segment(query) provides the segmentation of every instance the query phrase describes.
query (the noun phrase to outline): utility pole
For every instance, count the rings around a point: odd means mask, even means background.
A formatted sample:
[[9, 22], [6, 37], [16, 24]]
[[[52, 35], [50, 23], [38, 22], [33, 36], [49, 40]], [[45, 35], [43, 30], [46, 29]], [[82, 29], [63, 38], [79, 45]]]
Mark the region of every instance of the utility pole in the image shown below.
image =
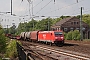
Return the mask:
[[50, 31], [50, 23], [49, 18], [51, 17], [48, 17], [48, 31]]
[[0, 24], [1, 26], [1, 22], [2, 22], [0, 17]]
[[11, 1], [11, 16], [12, 14], [12, 0]]
[[7, 35], [9, 33], [8, 28], [9, 25], [5, 25], [7, 26]]
[[83, 40], [83, 36], [82, 25], [82, 8], [81, 6], [81, 11], [80, 22], [80, 40], [82, 41]]
[[32, 17], [33, 15], [33, 0], [32, 2]]
[[34, 17], [33, 12], [33, 0], [32, 2], [32, 14], [33, 26], [33, 30], [34, 28], [34, 22], [33, 15]]

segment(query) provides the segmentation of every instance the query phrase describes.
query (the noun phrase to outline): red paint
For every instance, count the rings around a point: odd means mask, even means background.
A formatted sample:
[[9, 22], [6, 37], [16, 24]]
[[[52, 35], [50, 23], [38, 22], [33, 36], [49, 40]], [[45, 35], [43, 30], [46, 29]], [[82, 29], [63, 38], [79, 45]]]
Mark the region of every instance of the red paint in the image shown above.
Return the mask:
[[[56, 41], [60, 41], [64, 40], [63, 32], [61, 31], [39, 31], [38, 34], [38, 40], [41, 41], [46, 41], [54, 43]], [[59, 33], [60, 33], [60, 34], [59, 35]]]

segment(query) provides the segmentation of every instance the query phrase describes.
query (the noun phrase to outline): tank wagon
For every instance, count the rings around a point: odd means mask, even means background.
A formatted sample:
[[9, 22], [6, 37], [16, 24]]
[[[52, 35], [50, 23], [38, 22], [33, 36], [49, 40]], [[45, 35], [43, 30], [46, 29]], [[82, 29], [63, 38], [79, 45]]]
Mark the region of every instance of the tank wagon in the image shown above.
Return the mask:
[[30, 36], [31, 32], [26, 32], [25, 35], [25, 40], [30, 40]]
[[20, 36], [20, 40], [21, 39], [25, 40], [25, 32], [21, 32]]
[[53, 43], [57, 45], [61, 45], [64, 44], [64, 36], [63, 31], [32, 31], [30, 32], [25, 32], [27, 33], [23, 32], [19, 35], [21, 35], [21, 38], [26, 39], [33, 41], [38, 41], [39, 42], [40, 41], [48, 43], [50, 43], [51, 46]]

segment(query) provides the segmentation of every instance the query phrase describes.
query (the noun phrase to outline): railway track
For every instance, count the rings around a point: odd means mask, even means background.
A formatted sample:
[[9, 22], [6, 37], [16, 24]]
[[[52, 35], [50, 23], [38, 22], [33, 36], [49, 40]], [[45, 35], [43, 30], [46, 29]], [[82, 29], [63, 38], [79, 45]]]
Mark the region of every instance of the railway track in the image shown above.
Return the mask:
[[85, 56], [81, 55], [68, 52], [63, 51], [59, 51], [55, 49], [50, 48], [46, 47], [38, 46], [36, 47], [47, 51], [48, 51], [52, 53], [53, 52], [54, 53], [61, 54], [72, 57], [76, 59], [85, 60], [90, 60], [90, 57]]
[[24, 48], [26, 44], [28, 48], [33, 50], [39, 57], [42, 57], [43, 55], [43, 59], [41, 60], [45, 60], [46, 56], [45, 58], [46, 55], [49, 59], [47, 59], [50, 60], [50, 59], [53, 60], [60, 60], [62, 58], [64, 58], [60, 56], [62, 55], [70, 58], [67, 59], [71, 60], [69, 59], [74, 60], [90, 60], [90, 57], [88, 57], [84, 55], [80, 55], [79, 53], [77, 54], [71, 52], [67, 52], [62, 50], [55, 49], [51, 47], [44, 46], [36, 44], [30, 43], [26, 43], [24, 42], [22, 43]]
[[37, 50], [35, 46], [37, 45], [23, 43], [22, 45], [24, 45], [22, 47], [24, 48], [25, 52], [31, 54], [27, 56], [30, 58], [28, 59], [33, 60], [59, 60], [55, 58], [49, 56], [44, 53], [43, 53], [39, 50]]

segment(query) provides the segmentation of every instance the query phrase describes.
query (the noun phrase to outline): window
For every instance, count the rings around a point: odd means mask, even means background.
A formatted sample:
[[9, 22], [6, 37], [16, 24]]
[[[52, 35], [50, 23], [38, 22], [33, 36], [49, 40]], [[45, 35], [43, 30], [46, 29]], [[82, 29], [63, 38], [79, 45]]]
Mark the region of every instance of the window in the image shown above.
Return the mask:
[[73, 22], [70, 23], [73, 25]]
[[63, 32], [54, 32], [55, 36], [62, 36], [63, 34]]
[[78, 22], [77, 23], [78, 25]]
[[67, 31], [67, 28], [64, 28], [64, 31]]
[[76, 30], [79, 30], [79, 28], [76, 28]]
[[70, 30], [73, 30], [73, 28], [70, 28]]
[[80, 23], [78, 22], [71, 22], [71, 24], [75, 24], [73, 25]]
[[60, 31], [60, 28], [59, 29]]
[[85, 31], [85, 28], [83, 26], [82, 30]]
[[76, 24], [76, 22], [73, 23]]
[[55, 29], [58, 30], [58, 29], [59, 28]]

